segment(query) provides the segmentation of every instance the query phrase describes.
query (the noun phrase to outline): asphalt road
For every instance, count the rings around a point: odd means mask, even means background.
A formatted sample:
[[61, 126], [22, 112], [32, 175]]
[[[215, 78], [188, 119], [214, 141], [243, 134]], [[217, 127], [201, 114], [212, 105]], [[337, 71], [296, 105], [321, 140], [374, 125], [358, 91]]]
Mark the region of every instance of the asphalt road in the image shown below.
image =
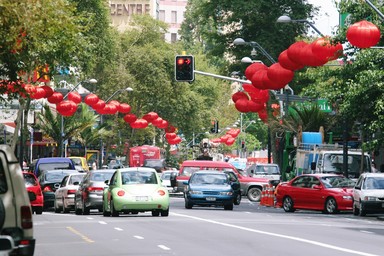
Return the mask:
[[285, 213], [282, 209], [260, 206], [243, 198], [241, 205], [235, 206], [233, 211], [226, 211], [220, 208], [195, 207], [189, 210], [184, 208], [183, 198], [177, 197], [171, 197], [170, 217], [152, 217], [150, 213], [140, 213], [136, 215], [120, 215], [120, 217], [104, 217], [96, 211], [87, 216], [77, 216], [72, 212], [68, 214], [56, 214], [52, 212], [45, 212], [41, 215], [34, 215], [34, 228], [36, 240], [35, 256], [61, 256], [65, 255], [78, 256], [101, 256], [112, 255], [116, 256], [135, 255], [177, 255], [184, 256], [207, 255], [211, 256], [236, 255], [285, 256], [363, 255], [367, 256], [384, 255], [384, 222], [378, 219], [376, 214], [365, 217], [353, 216], [351, 212], [331, 215], [308, 211], [298, 211], [294, 213]]

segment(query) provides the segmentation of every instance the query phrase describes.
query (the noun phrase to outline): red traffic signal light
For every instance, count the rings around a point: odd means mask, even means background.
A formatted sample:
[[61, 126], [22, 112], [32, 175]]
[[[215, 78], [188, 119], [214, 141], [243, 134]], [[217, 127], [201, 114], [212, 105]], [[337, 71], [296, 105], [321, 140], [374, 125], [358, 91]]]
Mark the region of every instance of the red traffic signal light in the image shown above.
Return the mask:
[[178, 81], [189, 81], [189, 82], [194, 80], [194, 57], [189, 55], [187, 56], [176, 56], [175, 61], [175, 80]]

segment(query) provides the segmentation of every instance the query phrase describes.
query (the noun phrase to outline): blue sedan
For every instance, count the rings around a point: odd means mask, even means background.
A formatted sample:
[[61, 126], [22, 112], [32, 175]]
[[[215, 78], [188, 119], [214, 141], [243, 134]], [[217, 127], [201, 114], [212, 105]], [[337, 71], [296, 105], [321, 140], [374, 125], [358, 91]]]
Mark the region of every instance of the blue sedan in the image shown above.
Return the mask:
[[215, 171], [200, 171], [192, 174], [189, 181], [185, 181], [185, 185], [187, 185], [184, 190], [185, 208], [190, 209], [195, 205], [204, 206], [223, 206], [225, 210], [233, 210], [233, 207], [237, 200], [239, 194], [241, 195], [240, 187], [240, 183], [232, 178], [228, 173], [226, 173]]

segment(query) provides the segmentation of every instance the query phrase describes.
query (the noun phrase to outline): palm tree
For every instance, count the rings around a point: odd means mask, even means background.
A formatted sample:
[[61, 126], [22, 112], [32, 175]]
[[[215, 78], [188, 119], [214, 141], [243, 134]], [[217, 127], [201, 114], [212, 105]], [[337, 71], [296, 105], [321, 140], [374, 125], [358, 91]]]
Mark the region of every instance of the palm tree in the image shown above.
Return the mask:
[[97, 121], [97, 116], [91, 111], [87, 105], [82, 103], [78, 108], [78, 110], [73, 116], [67, 117], [63, 117], [52, 111], [50, 105], [44, 105], [43, 110], [37, 117], [39, 121], [34, 128], [41, 131], [45, 134], [50, 137], [58, 143], [58, 154], [62, 156], [63, 141], [68, 140], [74, 138], [82, 142], [83, 145], [86, 146], [90, 143], [94, 141], [101, 136], [106, 132], [104, 129], [97, 129], [93, 128]]

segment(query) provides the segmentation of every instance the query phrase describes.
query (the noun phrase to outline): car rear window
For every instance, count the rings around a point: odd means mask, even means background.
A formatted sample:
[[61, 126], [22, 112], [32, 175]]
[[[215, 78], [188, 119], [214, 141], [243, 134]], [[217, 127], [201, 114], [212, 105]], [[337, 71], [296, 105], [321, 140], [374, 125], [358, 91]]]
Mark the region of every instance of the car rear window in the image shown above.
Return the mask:
[[59, 163], [43, 163], [39, 164], [39, 168], [40, 172], [44, 170], [48, 170], [63, 169], [73, 169], [70, 164], [69, 162], [61, 162]]
[[233, 169], [231, 168], [212, 167], [211, 167], [185, 167], [182, 169], [181, 176], [185, 176], [189, 177], [195, 172], [200, 170], [213, 171], [233, 171]]
[[24, 179], [26, 187], [27, 186], [37, 186], [38, 184], [38, 183], [34, 176], [30, 174], [24, 174]]
[[90, 180], [93, 181], [101, 181], [103, 182], [107, 180], [110, 180], [111, 176], [112, 178], [113, 172], [95, 172], [91, 174]]

